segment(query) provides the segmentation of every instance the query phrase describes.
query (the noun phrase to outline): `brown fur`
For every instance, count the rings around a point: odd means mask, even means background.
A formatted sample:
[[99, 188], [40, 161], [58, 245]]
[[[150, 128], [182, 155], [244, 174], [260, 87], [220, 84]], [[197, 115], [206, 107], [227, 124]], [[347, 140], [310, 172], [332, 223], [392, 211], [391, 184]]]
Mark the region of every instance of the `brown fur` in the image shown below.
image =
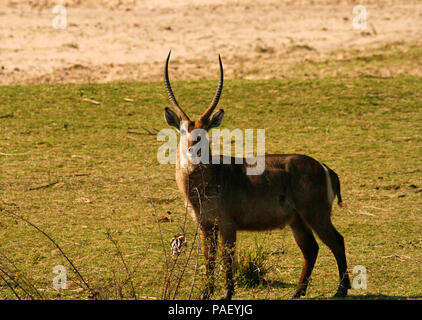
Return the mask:
[[[231, 270], [237, 230], [257, 231], [281, 229], [289, 225], [304, 256], [304, 265], [297, 289], [293, 297], [304, 295], [317, 255], [318, 247], [312, 232], [313, 230], [333, 252], [337, 260], [341, 280], [337, 295], [344, 296], [350, 286], [347, 270], [343, 239], [331, 223], [330, 216], [332, 203], [328, 203], [325, 172], [320, 163], [309, 156], [295, 154], [281, 155], [265, 155], [265, 171], [261, 176], [246, 175], [246, 164], [234, 164], [234, 157], [231, 164], [199, 164], [189, 173], [177, 163], [176, 170], [176, 181], [182, 196], [187, 200], [194, 219], [200, 224], [205, 255], [209, 261], [206, 266], [209, 279], [213, 279], [216, 249], [215, 231], [219, 231], [223, 248], [224, 260], [226, 264], [227, 288], [225, 298], [230, 298], [233, 293], [233, 287]], [[210, 282], [202, 298], [208, 298], [214, 285]], [[335, 179], [331, 174], [332, 186], [336, 185]]]

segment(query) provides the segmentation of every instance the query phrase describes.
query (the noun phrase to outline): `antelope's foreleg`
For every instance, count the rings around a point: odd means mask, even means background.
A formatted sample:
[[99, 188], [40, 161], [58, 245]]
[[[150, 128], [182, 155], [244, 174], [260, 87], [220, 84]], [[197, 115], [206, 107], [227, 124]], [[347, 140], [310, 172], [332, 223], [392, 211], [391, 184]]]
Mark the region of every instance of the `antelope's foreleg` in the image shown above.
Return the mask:
[[212, 295], [214, 291], [214, 275], [216, 256], [217, 250], [218, 236], [217, 231], [215, 226], [201, 226], [200, 232], [204, 255], [206, 260], [206, 271], [207, 283], [205, 288], [200, 298], [203, 300], [209, 299], [210, 295]]
[[236, 230], [232, 229], [224, 229], [220, 231], [222, 251], [222, 257], [225, 270], [226, 289], [224, 294], [222, 297], [223, 300], [230, 300], [234, 293], [233, 270], [233, 265], [235, 250], [236, 234]]

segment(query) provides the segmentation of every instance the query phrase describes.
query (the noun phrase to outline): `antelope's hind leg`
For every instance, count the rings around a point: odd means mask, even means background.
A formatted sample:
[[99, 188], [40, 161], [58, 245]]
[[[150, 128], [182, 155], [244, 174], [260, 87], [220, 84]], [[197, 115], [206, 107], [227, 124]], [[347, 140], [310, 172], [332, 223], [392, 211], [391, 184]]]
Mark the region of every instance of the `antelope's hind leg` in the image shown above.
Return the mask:
[[295, 299], [305, 295], [310, 279], [313, 268], [318, 255], [319, 247], [314, 237], [312, 232], [298, 215], [296, 215], [292, 223], [290, 224], [295, 240], [302, 252], [303, 258], [303, 265], [301, 275], [298, 284], [294, 293], [291, 297], [291, 299]]
[[348, 289], [352, 288], [351, 287], [350, 280], [348, 275], [344, 241], [343, 236], [336, 230], [331, 221], [329, 214], [324, 214], [319, 216], [317, 215], [313, 217], [319, 217], [319, 219], [310, 219], [307, 221], [318, 236], [329, 248], [332, 252], [335, 257], [337, 263], [340, 281], [335, 297], [343, 297], [347, 296]]
[[335, 297], [343, 297], [347, 296], [348, 289], [352, 288], [351, 287], [347, 269], [347, 264], [345, 252], [344, 238], [335, 228], [330, 222], [330, 225], [327, 225], [321, 235], [317, 232], [322, 241], [328, 246], [334, 255], [337, 262], [339, 274], [340, 282], [339, 286], [335, 295]]

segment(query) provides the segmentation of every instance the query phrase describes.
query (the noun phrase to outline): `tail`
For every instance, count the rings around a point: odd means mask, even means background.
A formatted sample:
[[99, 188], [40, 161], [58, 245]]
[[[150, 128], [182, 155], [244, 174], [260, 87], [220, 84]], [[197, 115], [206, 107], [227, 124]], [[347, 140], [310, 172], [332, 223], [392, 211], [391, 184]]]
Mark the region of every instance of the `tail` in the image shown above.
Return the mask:
[[340, 207], [344, 207], [344, 204], [342, 200], [341, 193], [340, 180], [338, 176], [334, 171], [330, 169], [330, 172], [332, 177], [334, 176], [337, 188], [336, 189], [336, 193], [335, 191], [338, 200], [337, 202]]
[[338, 201], [337, 202], [340, 207], [344, 207], [344, 203], [343, 203], [341, 195], [341, 191], [340, 180], [338, 176], [334, 171], [324, 164], [323, 165], [324, 167], [328, 169], [332, 186], [333, 192], [337, 198]]

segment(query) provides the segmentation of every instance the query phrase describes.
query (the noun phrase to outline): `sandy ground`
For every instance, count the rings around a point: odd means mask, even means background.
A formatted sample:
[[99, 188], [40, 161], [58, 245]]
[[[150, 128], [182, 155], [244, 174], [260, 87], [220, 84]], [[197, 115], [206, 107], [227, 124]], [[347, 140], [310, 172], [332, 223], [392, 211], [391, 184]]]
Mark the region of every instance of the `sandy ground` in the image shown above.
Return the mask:
[[[62, 1], [40, 0], [0, 0], [0, 84], [91, 82], [161, 80], [163, 63], [170, 48], [172, 50], [171, 79], [216, 79], [218, 75], [217, 54], [221, 53], [225, 67], [225, 77], [261, 78], [284, 77], [288, 66], [306, 60], [316, 61], [330, 57], [337, 58], [353, 49], [365, 50], [384, 46], [391, 43], [411, 44], [422, 40], [422, 1], [364, 1], [367, 14], [367, 30], [356, 30], [353, 26], [354, 17], [353, 8], [359, 1], [326, 1], [220, 0], [67, 0]], [[59, 22], [53, 9], [56, 4], [62, 4], [66, 9], [66, 29], [53, 28], [53, 22]]]

